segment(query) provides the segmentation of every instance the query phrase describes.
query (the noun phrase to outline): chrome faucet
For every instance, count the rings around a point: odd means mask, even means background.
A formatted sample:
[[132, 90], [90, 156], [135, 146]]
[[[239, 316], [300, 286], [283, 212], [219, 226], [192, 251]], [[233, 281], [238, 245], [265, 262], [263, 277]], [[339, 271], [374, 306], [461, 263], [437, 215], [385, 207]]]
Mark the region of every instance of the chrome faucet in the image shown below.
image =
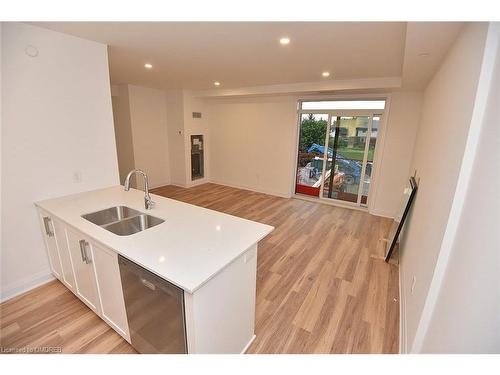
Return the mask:
[[148, 178], [146, 173], [141, 170], [137, 169], [133, 169], [135, 170], [130, 171], [125, 179], [124, 188], [125, 191], [129, 191], [130, 187], [130, 177], [135, 173], [141, 174], [144, 178], [144, 186], [145, 198], [144, 196], [145, 209], [152, 209], [155, 203], [151, 198], [149, 192]]

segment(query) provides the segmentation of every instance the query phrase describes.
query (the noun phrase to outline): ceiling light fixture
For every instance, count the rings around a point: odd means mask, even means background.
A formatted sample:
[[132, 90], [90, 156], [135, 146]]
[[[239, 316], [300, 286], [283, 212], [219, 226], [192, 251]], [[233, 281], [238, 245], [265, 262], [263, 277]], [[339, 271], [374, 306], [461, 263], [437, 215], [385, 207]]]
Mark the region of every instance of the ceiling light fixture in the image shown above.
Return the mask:
[[152, 64], [148, 63], [144, 64], [144, 67], [147, 69], [152, 69], [153, 68]]
[[421, 57], [426, 57], [430, 56], [430, 53], [426, 52], [422, 52], [424, 53], [419, 53], [418, 56]]
[[222, 84], [220, 82], [216, 81], [214, 83], [215, 86], [219, 86]]
[[280, 44], [284, 45], [288, 45], [290, 43], [290, 39], [287, 37], [284, 37], [280, 38]]
[[322, 71], [322, 76], [325, 77], [329, 77], [330, 75], [330, 73], [326, 71], [324, 71], [323, 73]]

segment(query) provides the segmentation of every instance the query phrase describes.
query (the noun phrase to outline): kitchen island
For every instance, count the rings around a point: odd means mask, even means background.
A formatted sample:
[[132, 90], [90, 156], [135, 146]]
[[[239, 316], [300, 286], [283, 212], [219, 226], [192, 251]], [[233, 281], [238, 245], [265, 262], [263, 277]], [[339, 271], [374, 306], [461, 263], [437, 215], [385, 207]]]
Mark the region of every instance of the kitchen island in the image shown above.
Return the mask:
[[[108, 188], [37, 202], [44, 237], [53, 274], [106, 322], [135, 347], [140, 346], [139, 350], [147, 352], [171, 352], [166, 344], [162, 347], [153, 347], [149, 350], [141, 350], [145, 345], [134, 345], [134, 341], [144, 340], [139, 331], [129, 327], [132, 311], [137, 314], [137, 306], [125, 306], [123, 287], [123, 269], [120, 276], [119, 258], [130, 262], [144, 270], [144, 274], [159, 278], [180, 291], [182, 298], [182, 317], [185, 350], [176, 352], [199, 353], [240, 353], [246, 350], [254, 338], [257, 243], [272, 231], [273, 227], [155, 195], [151, 195], [156, 204], [149, 210], [144, 209], [144, 192], [133, 189], [126, 192], [122, 185]], [[123, 206], [164, 220], [159, 224], [130, 235], [119, 235], [82, 217], [91, 213], [117, 206]], [[167, 323], [156, 317], [154, 321], [143, 322], [141, 327], [147, 327], [150, 331]], [[153, 301], [143, 306], [145, 317], [157, 306]], [[150, 282], [141, 278], [145, 286], [151, 288]], [[168, 342], [168, 337], [160, 337], [163, 341]], [[150, 291], [144, 289], [145, 296]]]

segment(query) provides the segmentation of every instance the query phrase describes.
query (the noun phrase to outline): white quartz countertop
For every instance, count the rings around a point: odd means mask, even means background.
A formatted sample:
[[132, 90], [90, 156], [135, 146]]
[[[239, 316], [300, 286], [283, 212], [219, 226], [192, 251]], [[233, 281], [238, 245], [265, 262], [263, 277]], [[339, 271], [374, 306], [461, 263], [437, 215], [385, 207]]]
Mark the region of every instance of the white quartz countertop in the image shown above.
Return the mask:
[[[156, 204], [152, 210], [144, 210], [144, 192], [136, 189], [125, 192], [122, 185], [107, 188], [53, 199], [36, 202], [36, 205], [95, 240], [188, 292], [192, 293], [226, 266], [271, 232], [274, 227], [211, 210], [152, 194], [152, 198]], [[128, 236], [119, 236], [84, 219], [81, 215], [120, 205], [126, 206], [165, 220], [159, 225]]]

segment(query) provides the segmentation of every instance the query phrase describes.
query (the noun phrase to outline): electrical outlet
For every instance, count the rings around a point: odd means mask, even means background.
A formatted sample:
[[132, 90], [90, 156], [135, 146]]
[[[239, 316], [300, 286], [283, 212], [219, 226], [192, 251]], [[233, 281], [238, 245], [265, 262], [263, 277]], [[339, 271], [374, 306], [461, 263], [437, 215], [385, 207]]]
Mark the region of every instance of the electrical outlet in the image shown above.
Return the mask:
[[411, 294], [413, 294], [416, 284], [416, 276], [413, 276], [412, 279], [411, 290]]

